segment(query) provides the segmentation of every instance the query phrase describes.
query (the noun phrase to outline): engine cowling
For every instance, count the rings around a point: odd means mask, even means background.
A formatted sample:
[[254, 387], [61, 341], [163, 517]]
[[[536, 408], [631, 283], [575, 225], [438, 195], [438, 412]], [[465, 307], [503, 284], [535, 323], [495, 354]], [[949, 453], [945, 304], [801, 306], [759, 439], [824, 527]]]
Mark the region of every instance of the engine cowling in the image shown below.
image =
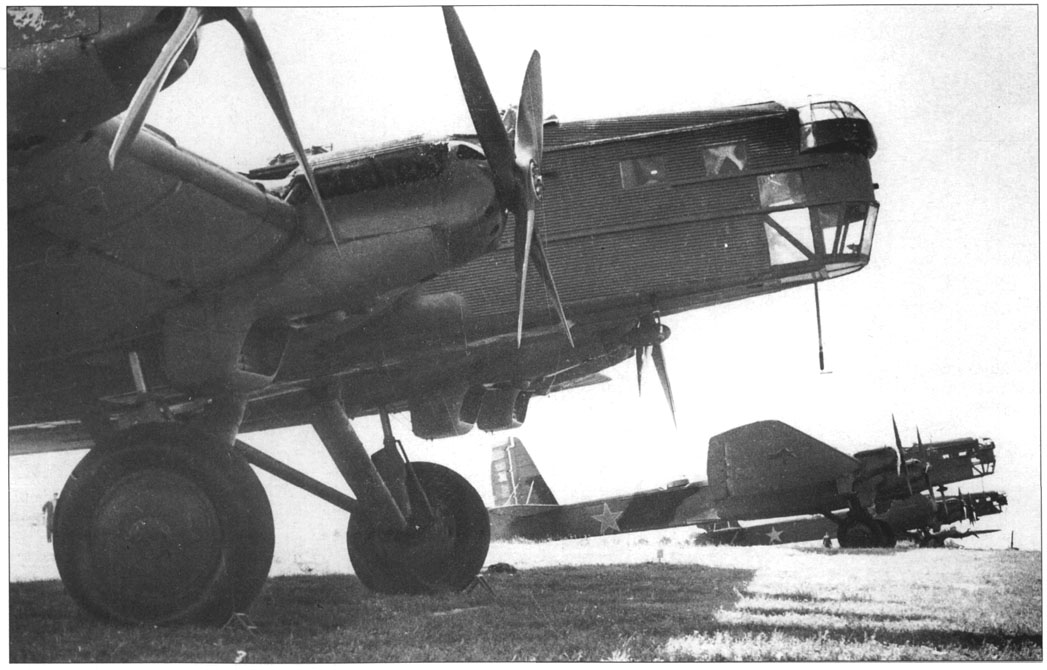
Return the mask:
[[524, 422], [531, 394], [514, 388], [488, 390], [483, 396], [477, 418], [477, 425], [486, 432], [493, 432], [520, 427]]
[[467, 404], [468, 388], [460, 388], [452, 390], [444, 390], [411, 398], [408, 403], [411, 416], [412, 430], [417, 437], [424, 439], [438, 439], [463, 435], [472, 430], [474, 422], [463, 419], [463, 404]]

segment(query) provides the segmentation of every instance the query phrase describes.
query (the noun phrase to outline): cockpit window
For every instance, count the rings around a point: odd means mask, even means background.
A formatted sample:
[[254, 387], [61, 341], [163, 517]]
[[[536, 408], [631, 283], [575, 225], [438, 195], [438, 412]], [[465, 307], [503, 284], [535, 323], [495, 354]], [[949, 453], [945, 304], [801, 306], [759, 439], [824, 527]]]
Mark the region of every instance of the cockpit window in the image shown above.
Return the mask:
[[828, 101], [809, 104], [799, 108], [800, 120], [802, 124], [809, 124], [814, 122], [837, 119], [845, 119], [850, 118], [867, 120], [864, 114], [853, 104], [845, 101]]
[[859, 269], [870, 257], [878, 209], [876, 203], [860, 202], [845, 202], [804, 208], [789, 209], [769, 212], [764, 215], [764, 226], [771, 266], [780, 266], [806, 262], [823, 263], [823, 276], [837, 276]]
[[812, 208], [812, 215], [816, 229], [821, 229], [825, 252], [830, 255], [862, 255], [866, 256], [870, 254], [876, 220], [877, 208], [869, 203], [838, 203]]
[[772, 266], [788, 264], [805, 261], [814, 254], [814, 246], [809, 214], [807, 209], [792, 209], [767, 214], [765, 220], [765, 231], [767, 239], [770, 261]]

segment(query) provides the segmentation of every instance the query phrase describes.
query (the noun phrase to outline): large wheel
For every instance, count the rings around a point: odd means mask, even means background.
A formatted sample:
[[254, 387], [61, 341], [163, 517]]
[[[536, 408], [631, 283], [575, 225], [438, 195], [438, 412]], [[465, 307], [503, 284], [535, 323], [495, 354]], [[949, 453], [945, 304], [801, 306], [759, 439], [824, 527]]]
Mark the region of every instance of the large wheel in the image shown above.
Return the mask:
[[893, 529], [888, 522], [881, 520], [876, 520], [882, 539], [882, 546], [886, 548], [894, 548], [897, 544], [897, 539]]
[[62, 492], [55, 515], [54, 551], [60, 575], [70, 594], [88, 611], [104, 618], [133, 623], [222, 623], [234, 612], [245, 612], [266, 580], [273, 556], [274, 532], [270, 503], [255, 473], [241, 456], [210, 436], [177, 424], [154, 424], [131, 427], [92, 449], [74, 470]]
[[[347, 544], [350, 560], [357, 576], [366, 587], [374, 591], [391, 594], [419, 594], [461, 590], [470, 584], [482, 567], [490, 544], [490, 523], [486, 507], [476, 490], [459, 474], [438, 464], [419, 462], [412, 465], [433, 511], [433, 519], [418, 528], [402, 533], [390, 533], [379, 530], [360, 512], [350, 517], [347, 533]], [[412, 491], [411, 504], [416, 513], [423, 508], [423, 501]]]
[[875, 519], [865, 519], [848, 516], [838, 528], [837, 537], [840, 546], [844, 548], [871, 548], [884, 546], [884, 538], [881, 529]]

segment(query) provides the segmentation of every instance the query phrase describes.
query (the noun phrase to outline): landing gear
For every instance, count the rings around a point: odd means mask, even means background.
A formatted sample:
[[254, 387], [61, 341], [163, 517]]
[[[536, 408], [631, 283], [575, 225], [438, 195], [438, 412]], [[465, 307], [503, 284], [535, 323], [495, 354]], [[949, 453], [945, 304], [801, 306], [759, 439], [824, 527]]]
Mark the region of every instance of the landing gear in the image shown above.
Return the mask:
[[883, 520], [877, 520], [876, 522], [880, 530], [883, 541], [882, 546], [886, 548], [894, 548], [898, 542], [893, 529], [890, 524]]
[[388, 414], [383, 408], [380, 412], [384, 437], [383, 448], [370, 457], [352, 426], [335, 389], [329, 389], [326, 397], [319, 402], [312, 418], [313, 426], [341, 473], [358, 497], [347, 528], [347, 544], [350, 560], [359, 579], [369, 589], [383, 593], [415, 594], [464, 589], [474, 580], [485, 560], [490, 540], [490, 524], [485, 505], [476, 490], [461, 476], [445, 467], [430, 463], [409, 463], [401, 446], [393, 435]]
[[839, 527], [837, 533], [838, 542], [842, 548], [862, 548], [881, 547], [883, 541], [882, 532], [875, 520], [851, 516], [848, 516]]
[[359, 580], [372, 591], [390, 594], [419, 594], [462, 590], [470, 584], [482, 568], [490, 543], [490, 524], [485, 505], [476, 490], [460, 475], [438, 464], [420, 462], [411, 464], [420, 487], [407, 486], [415, 523], [403, 531], [380, 530], [362, 513], [352, 514], [347, 531], [347, 544], [350, 560]]
[[891, 526], [884, 521], [863, 516], [848, 515], [839, 526], [837, 532], [837, 539], [842, 548], [889, 548], [896, 546], [896, 540]]
[[71, 595], [87, 610], [99, 616], [123, 622], [162, 624], [190, 622], [222, 623], [234, 612], [244, 612], [265, 583], [273, 556], [274, 532], [271, 507], [259, 480], [245, 460], [217, 438], [177, 423], [139, 425], [117, 433], [91, 450], [74, 471], [63, 490], [56, 511], [54, 549], [60, 575]]

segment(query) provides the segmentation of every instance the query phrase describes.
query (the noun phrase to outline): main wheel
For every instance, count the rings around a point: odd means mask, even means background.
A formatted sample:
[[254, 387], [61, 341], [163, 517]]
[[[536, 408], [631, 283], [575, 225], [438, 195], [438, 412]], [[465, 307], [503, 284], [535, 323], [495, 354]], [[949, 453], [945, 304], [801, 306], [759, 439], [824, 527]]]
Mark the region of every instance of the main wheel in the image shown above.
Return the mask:
[[55, 515], [54, 551], [59, 572], [68, 591], [86, 610], [101, 617], [124, 622], [162, 624], [187, 622], [222, 623], [234, 612], [245, 612], [266, 580], [273, 556], [274, 532], [270, 503], [255, 473], [241, 456], [212, 437], [177, 424], [140, 425], [121, 432], [92, 449], [77, 466], [62, 491]]
[[865, 548], [882, 547], [884, 542], [882, 530], [874, 519], [865, 519], [848, 516], [838, 528], [837, 537], [840, 546], [844, 548]]
[[[433, 512], [433, 518], [418, 527], [405, 532], [386, 532], [378, 529], [360, 512], [350, 517], [347, 533], [348, 554], [357, 577], [369, 590], [390, 594], [419, 594], [461, 590], [470, 584], [482, 567], [490, 544], [490, 522], [483, 500], [472, 486], [456, 472], [437, 464], [419, 462], [412, 465]], [[411, 504], [417, 518], [425, 505], [415, 490], [411, 493]]]
[[876, 520], [876, 523], [880, 531], [882, 542], [881, 546], [887, 548], [894, 548], [897, 544], [897, 539], [893, 529], [890, 524], [883, 520]]

